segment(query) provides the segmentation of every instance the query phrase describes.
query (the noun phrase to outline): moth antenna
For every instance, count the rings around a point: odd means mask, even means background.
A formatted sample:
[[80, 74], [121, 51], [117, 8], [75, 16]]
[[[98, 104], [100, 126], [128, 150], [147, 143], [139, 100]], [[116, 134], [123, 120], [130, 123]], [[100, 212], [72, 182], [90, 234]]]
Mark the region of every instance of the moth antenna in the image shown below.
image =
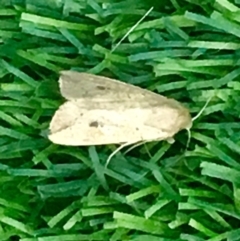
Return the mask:
[[134, 144], [135, 143], [131, 143], [127, 142], [128, 143], [125, 143], [120, 146], [114, 151], [110, 154], [106, 162], [105, 167], [106, 168], [110, 162], [110, 161], [115, 154], [125, 147], [129, 145]]
[[142, 141], [138, 143], [129, 148], [126, 152], [123, 153], [126, 154], [135, 148], [141, 145], [144, 145], [146, 151], [150, 158], [152, 157], [152, 156], [149, 151], [146, 145], [147, 142], [150, 142], [148, 141]]
[[128, 153], [135, 148], [147, 142], [142, 141], [134, 145], [127, 150], [125, 150], [127, 151], [123, 153], [126, 154]]
[[[214, 96], [210, 96], [206, 102], [205, 104], [200, 111], [196, 116], [192, 118], [192, 122], [193, 122], [200, 117], [203, 112], [206, 108], [213, 97]], [[190, 128], [186, 128], [188, 134], [188, 138], [185, 150], [186, 152], [188, 148], [190, 143], [191, 137], [191, 133]]]
[[210, 101], [213, 97], [212, 95], [211, 97], [209, 97], [207, 101], [200, 111], [196, 116], [192, 118], [192, 121], [194, 121], [199, 118], [208, 105]]
[[153, 9], [153, 7], [151, 7], [145, 14], [135, 25], [130, 28], [130, 29], [122, 38], [116, 45], [112, 50], [111, 53], [115, 51], [118, 47], [129, 34], [142, 22], [147, 15], [149, 15], [149, 14]]

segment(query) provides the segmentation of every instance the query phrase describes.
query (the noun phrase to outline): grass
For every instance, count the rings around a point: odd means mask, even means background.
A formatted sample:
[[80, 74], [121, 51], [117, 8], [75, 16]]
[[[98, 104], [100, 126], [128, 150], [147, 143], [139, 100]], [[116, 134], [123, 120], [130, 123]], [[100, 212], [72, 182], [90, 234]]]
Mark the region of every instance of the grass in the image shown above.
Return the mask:
[[[239, 60], [240, 36], [239, 1], [217, 0], [207, 0], [197, 1], [183, 0], [155, 1], [153, 10], [127, 37], [112, 53], [111, 51], [122, 38], [152, 6], [151, 1], [130, 0], [126, 1], [75, 0], [63, 1], [41, 1], [5, 0], [0, 2], [0, 75], [1, 79], [0, 92], [0, 189], [0, 241], [67, 241], [94, 240], [169, 241], [177, 240], [200, 241], [240, 240], [240, 126], [239, 122], [240, 104], [240, 64]], [[147, 144], [150, 158], [144, 146], [138, 147], [127, 154], [119, 153], [114, 157], [106, 170], [104, 167], [106, 159], [117, 146], [85, 147], [72, 147], [53, 145], [47, 138], [49, 123], [54, 112], [64, 100], [60, 96], [57, 82], [60, 70], [71, 69], [109, 76], [125, 81], [176, 99], [186, 105], [195, 117], [209, 98], [213, 97], [200, 118], [195, 121], [192, 130], [192, 138], [188, 150], [184, 152], [187, 140], [187, 133], [183, 131], [177, 134], [175, 143], [171, 145], [165, 142], [155, 142]]]

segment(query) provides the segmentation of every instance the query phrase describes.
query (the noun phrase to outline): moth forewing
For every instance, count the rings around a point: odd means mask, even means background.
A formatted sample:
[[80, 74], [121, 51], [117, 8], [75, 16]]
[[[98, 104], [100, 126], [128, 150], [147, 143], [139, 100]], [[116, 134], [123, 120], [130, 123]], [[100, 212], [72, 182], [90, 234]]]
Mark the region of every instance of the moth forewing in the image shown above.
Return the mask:
[[[60, 77], [59, 81], [60, 89], [62, 96], [69, 100], [75, 100], [80, 98], [89, 99], [93, 99], [97, 100], [113, 102], [122, 101], [127, 102], [133, 104], [134, 102], [144, 100], [148, 105], [154, 102], [158, 104], [160, 102], [164, 103], [169, 100], [165, 97], [152, 92], [130, 84], [125, 83], [121, 81], [106, 77], [100, 76], [95, 75], [87, 73], [81, 73], [73, 71], [62, 71]], [[143, 104], [141, 102], [141, 107]]]
[[72, 71], [62, 71], [60, 79], [60, 88], [62, 95], [68, 100], [55, 113], [50, 124], [50, 132], [49, 139], [56, 144], [78, 146], [111, 144], [134, 143], [141, 141], [164, 140], [173, 137], [179, 130], [191, 128], [192, 123], [191, 117], [187, 108], [174, 99], [169, 99], [165, 97], [126, 83], [105, 77], [98, 76], [86, 73], [80, 73]]

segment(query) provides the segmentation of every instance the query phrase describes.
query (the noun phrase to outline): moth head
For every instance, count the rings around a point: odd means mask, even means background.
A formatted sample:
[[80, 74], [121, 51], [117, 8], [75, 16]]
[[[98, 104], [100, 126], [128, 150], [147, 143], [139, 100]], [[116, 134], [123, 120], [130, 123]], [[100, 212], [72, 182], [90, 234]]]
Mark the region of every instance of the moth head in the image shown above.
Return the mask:
[[188, 110], [186, 109], [185, 109], [183, 114], [181, 116], [177, 121], [179, 128], [179, 130], [181, 130], [185, 129], [190, 130], [192, 126], [193, 122], [192, 124], [192, 118]]

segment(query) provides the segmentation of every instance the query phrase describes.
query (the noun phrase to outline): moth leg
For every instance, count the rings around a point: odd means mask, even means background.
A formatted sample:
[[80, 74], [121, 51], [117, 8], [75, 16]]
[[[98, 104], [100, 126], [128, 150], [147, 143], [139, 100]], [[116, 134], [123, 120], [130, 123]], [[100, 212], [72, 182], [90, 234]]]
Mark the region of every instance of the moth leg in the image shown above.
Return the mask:
[[173, 144], [175, 141], [175, 139], [171, 137], [167, 138], [166, 140], [169, 144]]
[[191, 132], [189, 128], [186, 129], [188, 134], [188, 138], [185, 150], [186, 152], [188, 148], [191, 140]]
[[106, 168], [113, 156], [122, 149], [127, 146], [130, 145], [134, 144], [135, 142], [134, 143], [130, 142], [126, 142], [128, 143], [125, 143], [118, 147], [115, 151], [110, 154], [106, 162], [105, 167]]

